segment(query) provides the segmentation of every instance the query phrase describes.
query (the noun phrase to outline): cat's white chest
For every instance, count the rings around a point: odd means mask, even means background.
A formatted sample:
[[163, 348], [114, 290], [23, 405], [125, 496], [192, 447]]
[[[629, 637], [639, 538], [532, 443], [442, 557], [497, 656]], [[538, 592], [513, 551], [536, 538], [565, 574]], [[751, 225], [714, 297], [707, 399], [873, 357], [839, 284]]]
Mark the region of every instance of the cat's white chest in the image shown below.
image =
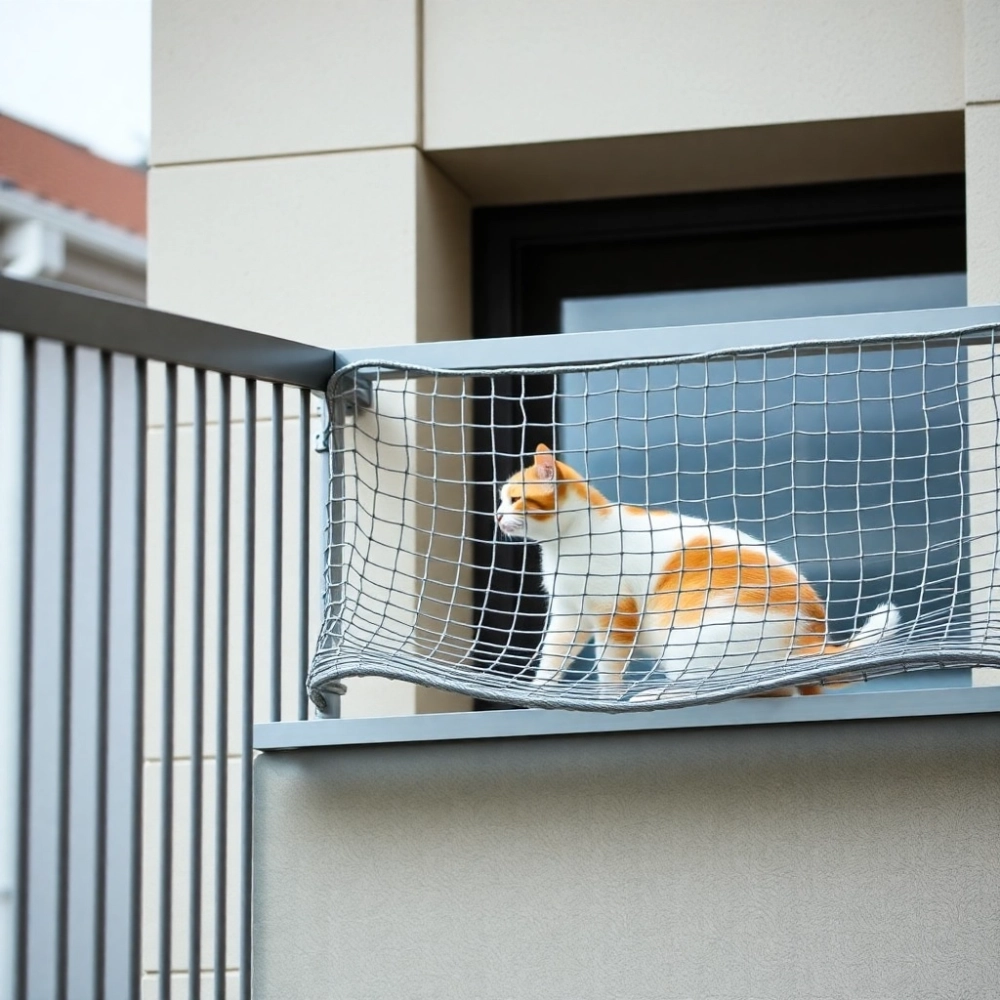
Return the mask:
[[549, 552], [546, 547], [543, 551], [543, 579], [546, 590], [552, 597], [582, 597], [592, 592], [592, 582], [596, 578], [592, 558], [589, 554], [561, 552], [557, 554]]
[[542, 546], [543, 573], [545, 586], [551, 596], [562, 598], [614, 597], [622, 593], [625, 570], [623, 563], [622, 540], [620, 532], [604, 530], [581, 536], [562, 538], [556, 543], [550, 543]]
[[676, 517], [651, 519], [649, 515], [632, 513], [616, 507], [601, 516], [592, 517], [586, 525], [578, 523], [557, 540], [542, 545], [542, 562], [545, 588], [552, 597], [576, 599], [597, 598], [603, 607], [605, 598], [616, 598], [624, 593], [640, 598], [647, 594], [652, 581], [666, 560], [682, 543], [681, 523], [689, 520]]

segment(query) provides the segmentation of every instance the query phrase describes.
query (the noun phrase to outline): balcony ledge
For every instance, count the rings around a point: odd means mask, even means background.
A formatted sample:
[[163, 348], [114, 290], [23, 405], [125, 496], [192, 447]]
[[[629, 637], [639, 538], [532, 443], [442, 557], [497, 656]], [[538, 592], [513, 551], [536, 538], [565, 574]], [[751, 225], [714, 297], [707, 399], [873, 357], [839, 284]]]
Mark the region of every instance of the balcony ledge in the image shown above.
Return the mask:
[[333, 719], [255, 724], [252, 745], [259, 751], [297, 750], [307, 748], [500, 739], [760, 725], [789, 724], [1000, 713], [1000, 685], [891, 691], [847, 692], [813, 697], [753, 698], [679, 709], [665, 709], [633, 714], [611, 714], [543, 709], [431, 714], [363, 719]]

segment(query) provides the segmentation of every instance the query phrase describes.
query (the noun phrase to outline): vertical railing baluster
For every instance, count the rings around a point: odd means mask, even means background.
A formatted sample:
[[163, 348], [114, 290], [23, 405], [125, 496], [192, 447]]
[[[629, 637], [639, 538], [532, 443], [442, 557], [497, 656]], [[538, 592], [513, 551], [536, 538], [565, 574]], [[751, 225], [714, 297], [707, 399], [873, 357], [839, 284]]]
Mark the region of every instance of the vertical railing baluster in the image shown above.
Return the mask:
[[219, 494], [217, 652], [216, 752], [215, 909], [214, 950], [214, 992], [217, 999], [225, 996], [227, 894], [228, 766], [229, 646], [230, 470], [231, 412], [231, 378], [223, 374], [220, 379], [219, 438]]
[[165, 376], [164, 460], [163, 650], [161, 701], [161, 761], [159, 907], [158, 963], [160, 1000], [170, 1000], [172, 949], [172, 930], [171, 926], [173, 858], [172, 827], [173, 812], [174, 698], [176, 542], [177, 390], [177, 365], [167, 364]]
[[[324, 399], [320, 419], [322, 439], [319, 445], [318, 456], [317, 483], [315, 488], [314, 526], [313, 530], [321, 557], [321, 570], [313, 599], [316, 603], [316, 609], [321, 621], [325, 613], [326, 603], [333, 593], [328, 568], [330, 562], [331, 529], [330, 487], [331, 479], [330, 446], [331, 442], [328, 430], [328, 409]], [[320, 717], [339, 717], [340, 694], [324, 694], [325, 709], [321, 712], [318, 707], [313, 710]]]
[[241, 740], [241, 833], [240, 856], [240, 1000], [251, 1000], [251, 960], [252, 938], [251, 911], [252, 863], [252, 741], [254, 686], [255, 543], [256, 519], [256, 381], [247, 379], [245, 404], [244, 557], [243, 603], [243, 650]]
[[37, 343], [26, 337], [23, 342], [23, 398], [21, 454], [21, 520], [20, 581], [21, 615], [19, 661], [18, 717], [17, 820], [15, 911], [14, 917], [13, 982], [15, 1000], [28, 1000], [28, 923], [30, 840], [31, 770], [31, 737], [34, 600], [35, 462], [37, 371]]
[[95, 876], [93, 996], [99, 998], [105, 996], [105, 981], [107, 889], [107, 816], [109, 753], [108, 724], [110, 657], [110, 599], [112, 452], [112, 354], [102, 350], [100, 357], [100, 438], [98, 464], [99, 489], [97, 626], [98, 646], [96, 707], [96, 732], [97, 740], [95, 806]]
[[128, 970], [130, 1000], [139, 1000], [141, 985], [142, 869], [142, 831], [144, 748], [143, 731], [145, 684], [145, 586], [147, 423], [147, 365], [145, 359], [137, 358], [135, 364], [136, 435], [135, 450], [135, 522], [133, 574], [135, 594], [133, 632], [133, 659], [131, 775], [132, 801], [130, 840], [131, 852], [129, 908], [129, 928], [130, 932]]
[[[339, 641], [342, 622], [340, 615], [345, 597], [344, 586], [345, 578], [343, 561], [346, 499], [344, 454], [345, 450], [344, 428], [346, 421], [346, 406], [343, 393], [339, 393], [328, 401], [328, 408], [325, 413], [329, 429], [327, 436], [323, 477], [329, 488], [324, 525], [324, 554], [327, 564], [325, 582], [326, 598], [338, 613], [332, 631], [334, 640]], [[321, 692], [322, 707], [317, 711], [322, 718], [340, 718], [340, 695], [333, 689]]]
[[[21, 448], [12, 521], [11, 612], [19, 621], [10, 686], [20, 685], [11, 709], [15, 783], [12, 978], [0, 985], [0, 995], [25, 1000], [39, 992], [57, 998], [120, 996], [140, 1000], [153, 983], [143, 981], [146, 966], [160, 972], [152, 993], [170, 999], [174, 966], [186, 972], [189, 996], [225, 995], [227, 966], [240, 969], [240, 996], [249, 999], [252, 968], [252, 734], [255, 686], [266, 717], [280, 721], [284, 710], [308, 718], [307, 675], [315, 563], [309, 542], [316, 537], [312, 466], [312, 390], [298, 386], [298, 495], [288, 503], [299, 528], [285, 531], [285, 421], [294, 418], [284, 405], [284, 384], [273, 384], [270, 414], [257, 414], [257, 381], [246, 381], [243, 595], [233, 593], [230, 561], [239, 559], [232, 506], [235, 498], [232, 381], [220, 371], [219, 479], [209, 464], [217, 449], [208, 409], [211, 369], [194, 370], [192, 576], [187, 575], [185, 539], [187, 486], [178, 488], [187, 466], [181, 410], [182, 367], [164, 362], [162, 528], [151, 523], [147, 478], [159, 478], [159, 442], [150, 454], [151, 386], [148, 357], [122, 358], [91, 337], [85, 350], [56, 336], [51, 371], [47, 344], [27, 335], [17, 345], [3, 424], [16, 426], [8, 453]], [[271, 423], [270, 524], [257, 524], [258, 438], [269, 415]], [[175, 769], [191, 747], [190, 823], [175, 834], [178, 808], [188, 805]], [[191, 703], [178, 703], [178, 683], [186, 700], [186, 671], [176, 672], [191, 651]], [[238, 668], [230, 651], [242, 613], [243, 662]], [[239, 914], [228, 911], [226, 890], [240, 880]], [[215, 511], [205, 507], [217, 484], [219, 545], [213, 553]], [[184, 866], [185, 833], [191, 850], [186, 887], [174, 885]], [[299, 602], [297, 625], [283, 620], [285, 599]], [[147, 614], [163, 632], [148, 651]], [[144, 672], [163, 663], [161, 677], [151, 692]], [[147, 585], [163, 587], [159, 608], [150, 607]], [[214, 895], [211, 941], [202, 902]], [[258, 526], [271, 544], [257, 565]], [[147, 745], [147, 708], [161, 733]], [[216, 608], [205, 608], [211, 594], [216, 565], [219, 587]], [[215, 687], [215, 730], [204, 716]], [[190, 649], [183, 617], [189, 606], [193, 617]], [[235, 731], [234, 696], [241, 701], [240, 737]], [[213, 970], [211, 986], [202, 990], [201, 967]], [[272, 591], [258, 597], [257, 569]], [[160, 787], [145, 780], [159, 762]], [[191, 718], [191, 740], [177, 736]], [[241, 777], [228, 769], [240, 753]], [[240, 819], [228, 811], [240, 794]], [[150, 809], [160, 814], [147, 835]]]
[[270, 663], [270, 719], [275, 722], [281, 719], [282, 587], [283, 495], [283, 385], [275, 384], [272, 388], [272, 491], [271, 580]]
[[299, 620], [298, 653], [299, 669], [297, 698], [298, 718], [303, 721], [308, 715], [308, 700], [306, 688], [306, 680], [309, 664], [309, 622], [310, 596], [313, 588], [310, 577], [310, 528], [311, 524], [310, 467], [312, 441], [310, 432], [311, 392], [307, 389], [300, 389], [299, 442], [300, 473], [299, 480], [300, 496], [299, 519]]
[[59, 599], [60, 641], [60, 692], [56, 702], [58, 715], [57, 736], [59, 742], [57, 786], [58, 833], [56, 886], [57, 892], [55, 939], [56, 970], [55, 995], [61, 1000], [67, 996], [68, 946], [70, 793], [72, 698], [73, 694], [72, 669], [74, 546], [75, 411], [76, 407], [76, 348], [64, 344], [62, 456], [62, 571]]
[[192, 1000], [199, 1000], [200, 992], [203, 770], [204, 678], [205, 524], [206, 450], [206, 373], [199, 369], [194, 374], [193, 453], [194, 468], [193, 485], [193, 543], [191, 693], [191, 746], [189, 911], [188, 942], [189, 995]]

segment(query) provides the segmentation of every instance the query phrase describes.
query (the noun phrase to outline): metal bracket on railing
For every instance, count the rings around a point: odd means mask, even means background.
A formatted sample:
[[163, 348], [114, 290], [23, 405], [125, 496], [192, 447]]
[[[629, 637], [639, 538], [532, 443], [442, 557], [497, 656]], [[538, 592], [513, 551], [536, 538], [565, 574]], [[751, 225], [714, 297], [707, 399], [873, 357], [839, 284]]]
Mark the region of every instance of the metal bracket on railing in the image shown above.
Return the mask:
[[310, 697], [316, 709], [317, 717], [323, 719], [336, 719], [340, 717], [340, 697], [346, 693], [346, 686], [340, 682], [332, 682], [319, 689], [310, 690]]
[[313, 418], [319, 421], [319, 428], [313, 435], [313, 450], [317, 453], [324, 454], [329, 452], [330, 425], [328, 404], [325, 395], [315, 400], [313, 412]]
[[[328, 384], [326, 399], [328, 421], [321, 435], [322, 446], [316, 449], [328, 453], [329, 500], [328, 517], [325, 528], [325, 546], [327, 550], [339, 552], [343, 545], [344, 527], [343, 523], [345, 487], [344, 478], [344, 440], [347, 418], [356, 414], [360, 406], [370, 407], [374, 399], [373, 385], [369, 379], [354, 372], [343, 378], [332, 377]], [[309, 695], [315, 706], [317, 718], [325, 719], [340, 718], [340, 698], [347, 690], [342, 682], [335, 680], [318, 688], [310, 689]], [[335, 559], [333, 564], [327, 567], [326, 586], [326, 599], [336, 605], [343, 599], [343, 567]], [[334, 626], [334, 634], [339, 634], [339, 626]]]
[[[370, 379], [358, 373], [354, 373], [337, 380], [336, 400], [328, 386], [327, 401], [328, 411], [331, 416], [339, 412], [344, 420], [356, 415], [359, 409], [371, 407], [374, 396], [373, 384]], [[327, 421], [314, 437], [314, 450], [319, 453], [329, 452], [329, 442], [333, 427], [331, 422]]]
[[367, 408], [372, 405], [374, 396], [373, 383], [369, 378], [357, 372], [355, 372], [338, 379], [338, 396], [342, 399], [346, 416], [350, 417], [355, 415], [360, 408]]

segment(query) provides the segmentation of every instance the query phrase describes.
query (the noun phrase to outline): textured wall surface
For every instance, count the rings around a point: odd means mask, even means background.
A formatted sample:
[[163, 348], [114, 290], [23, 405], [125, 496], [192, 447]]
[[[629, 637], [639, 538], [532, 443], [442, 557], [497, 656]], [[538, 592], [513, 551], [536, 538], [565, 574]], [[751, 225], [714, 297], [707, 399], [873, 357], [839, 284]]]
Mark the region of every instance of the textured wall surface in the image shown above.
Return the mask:
[[151, 158], [156, 165], [414, 144], [418, 133], [418, 4], [413, 0], [250, 0], [157, 0], [153, 7], [152, 99], [155, 111]]
[[463, 0], [423, 0], [424, 146], [430, 150], [738, 127], [752, 125], [920, 113], [960, 108], [963, 101], [963, 8], [961, 0], [759, 0], [628, 0]]
[[984, 997], [1000, 995], [1000, 718], [983, 716], [424, 745], [404, 745], [266, 754], [255, 764], [255, 997], [510, 1000], [810, 998]]

